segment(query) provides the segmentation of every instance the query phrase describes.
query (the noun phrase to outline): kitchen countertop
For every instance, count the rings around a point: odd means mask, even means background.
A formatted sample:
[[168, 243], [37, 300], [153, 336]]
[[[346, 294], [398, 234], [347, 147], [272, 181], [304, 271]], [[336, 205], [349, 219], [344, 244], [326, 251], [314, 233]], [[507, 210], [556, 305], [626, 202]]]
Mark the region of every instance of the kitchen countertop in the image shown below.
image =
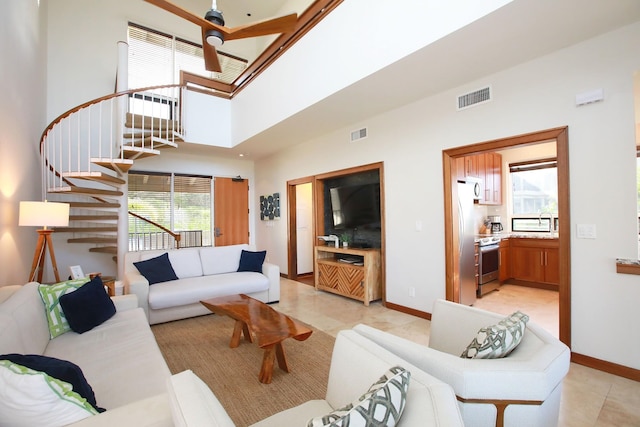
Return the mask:
[[489, 237], [498, 237], [502, 239], [513, 238], [519, 238], [542, 239], [558, 239], [558, 233], [536, 232], [529, 232], [531, 233], [523, 232], [507, 232], [503, 233], [499, 233], [478, 235], [476, 239], [477, 241], [482, 238]]

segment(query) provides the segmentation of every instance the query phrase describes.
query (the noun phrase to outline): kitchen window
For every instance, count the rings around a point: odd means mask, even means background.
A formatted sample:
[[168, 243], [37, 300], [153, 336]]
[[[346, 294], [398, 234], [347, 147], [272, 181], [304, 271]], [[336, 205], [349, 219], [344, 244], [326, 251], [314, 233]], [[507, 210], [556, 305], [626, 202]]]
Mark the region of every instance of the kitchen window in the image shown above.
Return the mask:
[[548, 231], [557, 230], [558, 203], [557, 176], [557, 162], [555, 158], [513, 163], [509, 165], [512, 190], [512, 231]]

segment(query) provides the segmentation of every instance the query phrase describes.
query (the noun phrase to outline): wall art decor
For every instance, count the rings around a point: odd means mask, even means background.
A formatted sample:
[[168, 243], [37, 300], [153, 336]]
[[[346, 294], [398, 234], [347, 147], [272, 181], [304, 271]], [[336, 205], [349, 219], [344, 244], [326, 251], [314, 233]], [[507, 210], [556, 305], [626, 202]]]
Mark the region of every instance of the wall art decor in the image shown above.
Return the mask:
[[272, 220], [280, 218], [280, 197], [279, 193], [275, 193], [268, 195], [260, 196], [260, 219], [264, 221], [265, 220]]

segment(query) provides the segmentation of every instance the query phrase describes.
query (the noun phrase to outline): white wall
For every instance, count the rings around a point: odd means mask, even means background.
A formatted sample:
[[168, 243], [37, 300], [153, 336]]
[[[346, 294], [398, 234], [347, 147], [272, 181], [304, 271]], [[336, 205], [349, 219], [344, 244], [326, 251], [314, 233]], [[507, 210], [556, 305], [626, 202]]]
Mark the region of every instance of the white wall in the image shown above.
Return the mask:
[[46, 2], [39, 3], [35, 0], [13, 0], [3, 2], [0, 17], [0, 82], [2, 89], [0, 100], [0, 182], [0, 255], [0, 286], [25, 283], [28, 278], [37, 239], [36, 227], [18, 227], [19, 201], [42, 200], [39, 160], [39, 137], [45, 126], [45, 66]]
[[[449, 148], [561, 126], [569, 126], [572, 230], [581, 223], [596, 224], [598, 237], [594, 240], [577, 239], [574, 231], [571, 238], [572, 310], [572, 350], [578, 353], [640, 369], [640, 341], [629, 338], [629, 327], [635, 323], [640, 290], [635, 276], [616, 274], [615, 257], [637, 258], [637, 240], [635, 146], [632, 86], [633, 73], [640, 68], [636, 47], [640, 36], [640, 22], [630, 26], [488, 77], [369, 119], [299, 145], [256, 163], [257, 193], [278, 192], [285, 194], [287, 180], [378, 161], [384, 161], [386, 229], [386, 265], [387, 301], [430, 313], [434, 299], [445, 296], [445, 273], [442, 150]], [[279, 221], [271, 229], [258, 224], [257, 243], [270, 251], [273, 260], [285, 273], [287, 264], [286, 221]], [[460, 112], [455, 111], [453, 101], [457, 95], [486, 84], [492, 84], [495, 97], [492, 102]], [[575, 107], [575, 94], [597, 88], [604, 88], [605, 102], [581, 107]], [[349, 131], [362, 126], [369, 127], [369, 137], [358, 143], [346, 143]], [[422, 232], [414, 230], [417, 219], [425, 225]], [[416, 297], [409, 297], [409, 287], [416, 287]], [[283, 202], [284, 218], [287, 205]]]
[[[506, 4], [512, 0], [493, 0], [480, 2], [432, 0], [428, 1], [396, 0], [391, 8], [385, 0], [350, 0], [342, 3], [273, 64], [257, 79], [235, 97], [232, 106], [232, 135], [234, 145], [241, 142], [338, 91], [453, 32]], [[390, 23], [389, 31], [370, 22]], [[338, 29], [356, 28], [345, 36], [345, 31], [334, 31]], [[275, 95], [278, 102], [272, 102]]]

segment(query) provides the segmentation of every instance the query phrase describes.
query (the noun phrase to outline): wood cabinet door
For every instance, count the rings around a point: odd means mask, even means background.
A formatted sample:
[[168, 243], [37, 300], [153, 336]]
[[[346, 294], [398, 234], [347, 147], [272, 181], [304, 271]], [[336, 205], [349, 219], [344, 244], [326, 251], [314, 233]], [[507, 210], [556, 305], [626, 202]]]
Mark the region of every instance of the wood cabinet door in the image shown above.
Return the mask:
[[544, 279], [543, 262], [543, 253], [540, 248], [515, 246], [511, 248], [512, 264], [512, 276], [516, 279], [534, 282], [540, 282]]
[[221, 178], [217, 177], [214, 180], [214, 246], [224, 246], [238, 244], [249, 243], [249, 221], [248, 198], [248, 179]]
[[502, 158], [501, 154], [495, 153], [488, 153], [491, 158], [492, 162], [491, 172], [492, 178], [492, 197], [491, 199], [493, 204], [498, 205], [502, 205]]
[[545, 268], [544, 272], [545, 272], [544, 280], [546, 284], [547, 283], [559, 285], [560, 281], [559, 270], [559, 249], [555, 248], [551, 248], [549, 249], [545, 249], [544, 254]]
[[508, 246], [502, 244], [501, 242], [499, 250], [499, 281], [503, 282], [511, 278], [510, 267], [511, 262], [509, 258], [510, 254], [510, 250]]

